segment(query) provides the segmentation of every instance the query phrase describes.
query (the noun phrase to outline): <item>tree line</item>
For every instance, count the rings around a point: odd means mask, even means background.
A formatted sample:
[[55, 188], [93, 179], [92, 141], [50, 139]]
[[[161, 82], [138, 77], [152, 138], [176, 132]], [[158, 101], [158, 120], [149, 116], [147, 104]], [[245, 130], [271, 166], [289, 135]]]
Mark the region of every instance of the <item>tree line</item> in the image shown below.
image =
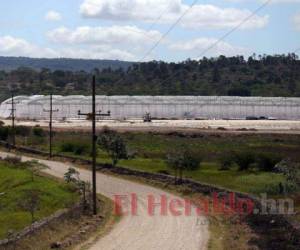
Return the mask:
[[0, 100], [2, 101], [10, 96], [11, 89], [18, 95], [48, 94], [50, 93], [64, 95], [77, 94], [88, 95], [91, 91], [90, 85], [92, 74], [95, 74], [97, 78], [97, 93], [103, 95], [202, 95], [207, 96], [211, 95], [238, 96], [277, 96], [300, 97], [300, 62], [298, 56], [294, 54], [282, 55], [255, 55], [255, 54], [246, 59], [242, 56], [228, 57], [220, 56], [216, 58], [204, 58], [200, 60], [188, 60], [177, 63], [168, 63], [161, 61], [155, 61], [133, 64], [127, 68], [122, 68], [114, 69], [110, 67], [103, 69], [96, 69], [92, 72], [63, 70], [52, 70], [45, 68], [38, 71], [30, 68], [23, 67], [10, 71], [0, 71]]

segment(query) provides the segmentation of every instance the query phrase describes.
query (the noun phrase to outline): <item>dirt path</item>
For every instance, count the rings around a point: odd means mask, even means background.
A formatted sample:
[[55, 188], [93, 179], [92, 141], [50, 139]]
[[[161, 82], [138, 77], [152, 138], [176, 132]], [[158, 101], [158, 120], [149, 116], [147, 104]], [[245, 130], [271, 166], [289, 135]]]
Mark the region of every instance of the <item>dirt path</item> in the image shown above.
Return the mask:
[[[209, 236], [207, 223], [200, 223], [206, 218], [198, 217], [193, 213], [189, 216], [173, 216], [168, 209], [168, 215], [164, 216], [160, 215], [160, 206], [156, 206], [154, 216], [149, 215], [148, 210], [148, 196], [151, 195], [154, 197], [156, 203], [160, 202], [161, 196], [165, 195], [170, 202], [173, 199], [178, 199], [182, 201], [180, 198], [156, 188], [98, 173], [97, 176], [97, 191], [103, 195], [113, 199], [115, 195], [130, 195], [134, 192], [138, 198], [137, 205], [137, 215], [126, 215], [114, 228], [110, 233], [97, 241], [89, 250], [98, 250], [102, 249], [109, 250], [193, 250], [206, 249]], [[71, 165], [66, 163], [57, 162], [45, 160], [37, 160], [41, 163], [50, 167], [45, 172], [61, 179]], [[80, 173], [80, 179], [87, 181], [91, 181], [91, 175], [90, 171], [82, 169], [77, 169]], [[22, 161], [34, 160], [32, 158], [23, 156]], [[9, 154], [0, 152], [0, 157], [5, 157]]]
[[[96, 126], [100, 129], [106, 126], [120, 132], [150, 132], [167, 133], [176, 131], [179, 132], [202, 133], [221, 133], [232, 134], [230, 133], [239, 134], [300, 134], [300, 121], [276, 120], [156, 120], [151, 123], [145, 123], [140, 120], [134, 120], [130, 121], [99, 121]], [[79, 120], [64, 121], [66, 122], [54, 121], [53, 125], [55, 130], [60, 131], [90, 131], [91, 121]], [[38, 125], [44, 128], [48, 128], [50, 122], [46, 121], [16, 121], [16, 124], [21, 126], [34, 126]], [[11, 124], [11, 120], [1, 120], [7, 125]]]

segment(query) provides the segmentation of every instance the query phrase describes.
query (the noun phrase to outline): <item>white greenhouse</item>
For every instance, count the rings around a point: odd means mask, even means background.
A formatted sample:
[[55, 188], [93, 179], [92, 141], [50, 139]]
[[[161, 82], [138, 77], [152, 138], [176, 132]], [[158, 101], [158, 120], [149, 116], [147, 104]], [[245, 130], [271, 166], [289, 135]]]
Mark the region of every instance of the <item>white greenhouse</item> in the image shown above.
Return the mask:
[[[300, 98], [266, 97], [240, 97], [176, 96], [97, 96], [97, 111], [111, 111], [111, 119], [128, 119], [143, 118], [145, 114], [150, 113], [151, 117], [159, 119], [244, 119], [248, 117], [255, 118], [263, 117], [286, 120], [300, 120]], [[85, 119], [78, 116], [78, 111], [89, 113], [91, 110], [91, 104], [92, 100], [90, 96], [53, 96], [53, 109], [59, 111], [54, 113], [54, 119], [58, 120], [67, 119]], [[34, 119], [38, 120], [47, 119], [49, 114], [43, 110], [49, 110], [49, 104], [50, 100], [49, 96], [18, 96], [14, 98], [17, 119]], [[11, 98], [1, 103], [0, 110], [0, 118], [9, 118], [11, 115]]]

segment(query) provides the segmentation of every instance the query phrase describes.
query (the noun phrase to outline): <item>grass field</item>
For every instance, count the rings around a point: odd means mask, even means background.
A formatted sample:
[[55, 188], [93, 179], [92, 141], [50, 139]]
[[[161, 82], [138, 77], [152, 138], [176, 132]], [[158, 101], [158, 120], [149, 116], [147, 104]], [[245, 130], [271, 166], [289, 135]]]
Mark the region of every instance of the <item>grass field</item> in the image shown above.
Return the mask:
[[[296, 161], [300, 161], [300, 136], [294, 135], [236, 135], [214, 134], [186, 134], [174, 133], [166, 134], [144, 133], [125, 133], [121, 135], [125, 141], [130, 151], [135, 153], [136, 157], [130, 160], [123, 160], [119, 162], [119, 166], [156, 173], [168, 171], [171, 175], [173, 171], [168, 169], [165, 163], [165, 158], [167, 153], [177, 148], [191, 148], [204, 158], [199, 170], [185, 173], [186, 177], [191, 178], [206, 183], [220, 186], [234, 190], [256, 194], [264, 192], [271, 194], [275, 193], [279, 183], [285, 181], [284, 177], [279, 174], [259, 171], [255, 169], [244, 171], [238, 171], [236, 165], [227, 171], [219, 171], [220, 165], [218, 161], [221, 155], [247, 151], [271, 153], [286, 158], [290, 158]], [[58, 132], [54, 138], [54, 151], [60, 153], [71, 155], [75, 155], [82, 158], [90, 158], [90, 137], [87, 133], [71, 132]], [[26, 140], [27, 146], [34, 147], [39, 149], [48, 150], [47, 138], [39, 138], [32, 136]], [[62, 147], [67, 142], [82, 146], [81, 153], [67, 152], [63, 152]], [[110, 161], [107, 154], [98, 149], [98, 162], [109, 163]], [[19, 143], [24, 144], [24, 138], [19, 138]]]
[[57, 182], [56, 180], [41, 176], [35, 176], [33, 183], [31, 179], [31, 172], [24, 168], [23, 163], [17, 166], [0, 160], [0, 239], [6, 238], [9, 231], [14, 232], [21, 230], [31, 224], [31, 217], [30, 213], [21, 208], [20, 203], [24, 194], [24, 191], [32, 189], [37, 189], [40, 193], [40, 204], [35, 216], [36, 220], [38, 220], [48, 216], [59, 210], [69, 206], [78, 200], [79, 196], [74, 190], [74, 188], [66, 184]]

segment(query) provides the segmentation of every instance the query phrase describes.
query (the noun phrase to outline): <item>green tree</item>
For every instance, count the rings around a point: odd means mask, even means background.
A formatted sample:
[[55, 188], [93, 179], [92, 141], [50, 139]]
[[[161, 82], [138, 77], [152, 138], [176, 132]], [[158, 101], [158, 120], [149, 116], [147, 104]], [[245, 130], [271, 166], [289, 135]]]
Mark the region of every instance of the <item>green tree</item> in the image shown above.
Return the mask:
[[123, 139], [118, 135], [114, 133], [108, 132], [110, 133], [105, 133], [101, 135], [98, 139], [98, 144], [102, 150], [106, 151], [112, 160], [112, 165], [115, 166], [118, 164], [119, 160], [128, 158], [128, 152], [127, 147]]
[[198, 169], [202, 160], [200, 156], [187, 149], [167, 154], [166, 161], [167, 166], [173, 170], [175, 171], [175, 183], [182, 183], [183, 177], [183, 173], [186, 171], [194, 171]]
[[8, 139], [9, 133], [9, 129], [8, 127], [0, 126], [0, 140], [6, 141]]
[[72, 168], [69, 168], [67, 172], [64, 175], [64, 180], [68, 183], [75, 183], [79, 181], [80, 181], [79, 174], [79, 173], [76, 169]]
[[64, 179], [67, 183], [71, 183], [75, 185], [75, 187], [79, 190], [82, 195], [82, 201], [84, 205], [85, 208], [87, 208], [87, 199], [88, 195], [90, 192], [90, 184], [87, 182], [81, 180], [80, 178], [80, 174], [77, 170], [73, 168], [69, 168], [67, 172], [64, 175]]
[[269, 172], [274, 171], [274, 169], [277, 163], [279, 163], [282, 159], [281, 157], [277, 155], [264, 153], [259, 153], [257, 157], [257, 163], [258, 167], [260, 170]]
[[229, 170], [232, 165], [234, 161], [234, 160], [231, 153], [229, 152], [228, 152], [224, 154], [219, 158], [220, 168], [221, 171]]
[[255, 163], [255, 157], [253, 153], [251, 152], [237, 152], [234, 157], [234, 161], [238, 166], [240, 171], [248, 170], [250, 168], [251, 164]]

